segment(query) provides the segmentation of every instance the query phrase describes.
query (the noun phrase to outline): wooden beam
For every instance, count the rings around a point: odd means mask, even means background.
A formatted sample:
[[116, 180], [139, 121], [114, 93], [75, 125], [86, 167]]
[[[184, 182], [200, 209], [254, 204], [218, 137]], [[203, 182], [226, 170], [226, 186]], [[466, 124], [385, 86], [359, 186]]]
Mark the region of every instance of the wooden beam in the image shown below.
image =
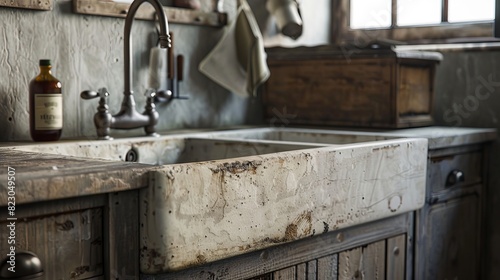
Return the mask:
[[[169, 23], [177, 23], [209, 26], [218, 27], [223, 26], [227, 24], [227, 13], [213, 12], [207, 12], [178, 8], [168, 7], [164, 7]], [[128, 12], [129, 4], [127, 3], [118, 3], [110, 1], [94, 0], [73, 0], [73, 12], [80, 14], [96, 15], [125, 18]], [[154, 19], [154, 8], [150, 5], [142, 5], [137, 12], [136, 17], [137, 19], [152, 20]]]
[[53, 0], [19, 0], [15, 1], [9, 0], [0, 0], [0, 6], [18, 8], [37, 10], [52, 10], [53, 4]]

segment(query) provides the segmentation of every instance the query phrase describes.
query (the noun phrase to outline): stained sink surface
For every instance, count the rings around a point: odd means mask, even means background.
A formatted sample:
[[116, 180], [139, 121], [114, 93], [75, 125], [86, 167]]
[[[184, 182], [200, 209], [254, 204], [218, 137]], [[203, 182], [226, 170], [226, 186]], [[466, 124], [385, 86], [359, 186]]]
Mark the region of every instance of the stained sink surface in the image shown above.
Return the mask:
[[428, 139], [414, 138], [400, 138], [360, 132], [334, 132], [315, 130], [292, 130], [267, 128], [172, 135], [155, 138], [131, 138], [108, 141], [66, 141], [50, 144], [16, 146], [15, 149], [64, 155], [114, 160], [130, 160], [154, 165], [149, 174], [149, 187], [140, 191], [140, 224], [141, 272], [155, 274], [178, 270], [264, 248], [400, 214], [420, 208], [424, 202]]

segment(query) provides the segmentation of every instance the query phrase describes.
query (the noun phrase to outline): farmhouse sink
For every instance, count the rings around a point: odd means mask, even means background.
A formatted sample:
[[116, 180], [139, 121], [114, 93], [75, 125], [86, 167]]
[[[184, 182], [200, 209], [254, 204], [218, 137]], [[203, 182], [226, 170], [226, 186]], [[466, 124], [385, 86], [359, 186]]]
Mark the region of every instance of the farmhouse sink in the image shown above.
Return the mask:
[[[400, 214], [421, 208], [424, 204], [427, 155], [427, 139], [400, 139], [384, 140], [372, 138], [366, 142], [335, 144], [259, 155], [202, 162], [163, 165], [150, 172], [150, 187], [141, 191], [140, 204], [140, 224], [141, 272], [147, 274], [158, 274], [179, 270], [316, 235]], [[225, 133], [213, 133], [211, 137], [229, 137]], [[261, 143], [270, 143], [274, 141], [260, 139]], [[284, 145], [288, 141], [275, 141]]]
[[288, 242], [420, 209], [424, 204], [428, 141], [420, 138], [400, 138], [360, 132], [339, 132], [297, 129], [266, 128], [179, 134], [150, 138], [146, 137], [121, 139], [110, 141], [61, 141], [49, 144], [20, 145], [13, 148], [20, 150], [101, 159], [139, 162], [152, 165], [149, 174], [149, 187], [140, 190], [140, 267], [143, 274], [157, 274], [179, 270]]

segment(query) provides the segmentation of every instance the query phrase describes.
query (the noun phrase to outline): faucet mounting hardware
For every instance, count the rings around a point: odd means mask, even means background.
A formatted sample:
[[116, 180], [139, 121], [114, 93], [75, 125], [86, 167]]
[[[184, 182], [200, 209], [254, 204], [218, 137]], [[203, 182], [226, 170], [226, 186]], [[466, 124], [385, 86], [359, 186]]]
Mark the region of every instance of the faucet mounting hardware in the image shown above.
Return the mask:
[[109, 140], [113, 139], [109, 134], [111, 128], [116, 129], [132, 129], [144, 127], [145, 131], [148, 136], [158, 136], [155, 129], [156, 124], [158, 123], [159, 115], [155, 108], [154, 100], [156, 96], [163, 97], [166, 101], [170, 101], [172, 94], [170, 90], [159, 92], [151, 89], [147, 89], [145, 94], [147, 98], [145, 111], [141, 114], [135, 109], [135, 101], [133, 95], [131, 78], [132, 74], [132, 54], [131, 33], [132, 25], [136, 12], [143, 3], [148, 2], [154, 7], [159, 24], [160, 29], [159, 42], [161, 48], [171, 48], [171, 43], [168, 25], [168, 20], [161, 4], [158, 0], [134, 0], [130, 5], [125, 21], [124, 38], [124, 95], [120, 111], [116, 114], [112, 116], [109, 112], [107, 102], [107, 98], [109, 94], [106, 88], [102, 88], [97, 91], [84, 91], [80, 94], [82, 99], [91, 99], [99, 97], [100, 99], [97, 112], [94, 116], [94, 123], [96, 127], [97, 135], [99, 139]]

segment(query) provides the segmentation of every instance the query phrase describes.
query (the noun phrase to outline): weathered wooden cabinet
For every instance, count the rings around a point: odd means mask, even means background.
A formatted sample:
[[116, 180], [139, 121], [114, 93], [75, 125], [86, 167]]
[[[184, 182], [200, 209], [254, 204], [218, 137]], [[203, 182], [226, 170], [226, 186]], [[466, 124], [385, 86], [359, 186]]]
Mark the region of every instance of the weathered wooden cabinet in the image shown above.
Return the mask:
[[[16, 252], [23, 250], [35, 253], [41, 261], [44, 273], [41, 279], [53, 280], [84, 279], [137, 279], [139, 275], [138, 236], [137, 227], [138, 223], [137, 198], [137, 191], [104, 194], [21, 205], [16, 206], [15, 239]], [[10, 231], [3, 229], [0, 233], [0, 252], [8, 252], [8, 239]], [[1, 211], [0, 216], [0, 227], [6, 228], [6, 224], [10, 222], [7, 218], [7, 211]]]
[[289, 280], [316, 279], [332, 280], [341, 279], [385, 279], [390, 280], [405, 279], [406, 259], [406, 234], [396, 236], [336, 253], [308, 261], [252, 279], [285, 279]]
[[441, 57], [440, 53], [426, 52], [396, 52], [390, 49], [380, 50], [358, 50], [354, 52], [330, 47], [286, 49], [279, 48], [268, 50], [269, 56], [268, 63], [272, 74], [264, 87], [262, 98], [265, 109], [265, 116], [272, 124], [327, 125], [354, 127], [364, 127], [395, 128], [425, 126], [433, 124], [432, 113], [433, 85], [435, 68]]
[[483, 199], [485, 192], [485, 166], [486, 161], [484, 147], [480, 145], [473, 145], [429, 151], [427, 197], [425, 206], [416, 213], [416, 256], [415, 279], [481, 279], [481, 266], [484, 222]]
[[[25, 250], [35, 253], [41, 260], [44, 272], [44, 279], [87, 279], [91, 277], [98, 279], [104, 279], [104, 245], [105, 239], [103, 227], [104, 212], [103, 208], [104, 204], [102, 199], [88, 200], [83, 199], [77, 202], [73, 200], [72, 203], [62, 203], [58, 201], [39, 207], [25, 207], [19, 205], [16, 217], [18, 219], [15, 225], [15, 241], [16, 251]], [[7, 240], [10, 231], [0, 231], [0, 247], [2, 252], [6, 252]], [[3, 218], [0, 227], [6, 228], [6, 224], [11, 222]]]

